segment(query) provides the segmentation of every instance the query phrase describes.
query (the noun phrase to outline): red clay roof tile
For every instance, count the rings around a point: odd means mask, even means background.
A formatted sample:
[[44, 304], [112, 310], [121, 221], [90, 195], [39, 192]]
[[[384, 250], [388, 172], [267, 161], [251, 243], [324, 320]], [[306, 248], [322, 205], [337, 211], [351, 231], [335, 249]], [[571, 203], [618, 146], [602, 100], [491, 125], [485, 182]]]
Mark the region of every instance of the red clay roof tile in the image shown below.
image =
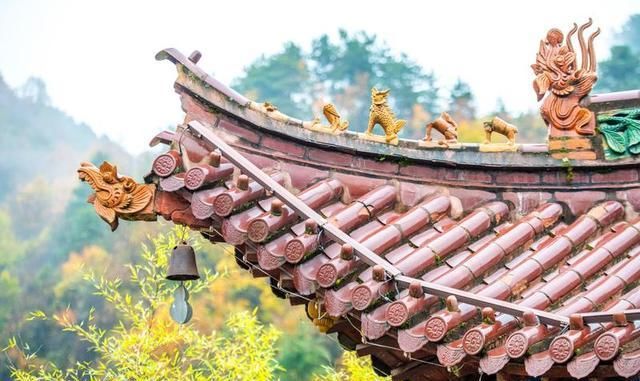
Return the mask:
[[[460, 188], [448, 189], [369, 178], [361, 174], [321, 171], [304, 174], [304, 155], [267, 169], [272, 179], [296, 193], [296, 197], [317, 212], [329, 222], [416, 282], [401, 287], [383, 268], [375, 269], [356, 255], [353, 247], [335, 241], [326, 234], [324, 224], [297, 214], [294, 208], [260, 185], [253, 173], [238, 174], [240, 170], [223, 158], [207, 155], [199, 143], [193, 156], [200, 162], [185, 160], [175, 149], [159, 156], [152, 165], [160, 190], [181, 197], [186, 206], [178, 211], [161, 211], [165, 217], [186, 220], [205, 226], [235, 247], [238, 263], [251, 269], [255, 276], [270, 276], [274, 285], [294, 294], [291, 303], [306, 303], [299, 295], [316, 300], [327, 314], [337, 320], [335, 328], [342, 340], [378, 340], [423, 358], [436, 357], [445, 367], [472, 361], [485, 373], [494, 374], [511, 362], [522, 365], [529, 375], [542, 375], [560, 363], [571, 376], [587, 376], [602, 361], [613, 361], [619, 375], [638, 373], [640, 352], [619, 349], [640, 336], [640, 329], [633, 324], [617, 327], [613, 322], [584, 324], [577, 313], [599, 310], [613, 312], [640, 307], [640, 288], [633, 289], [619, 298], [614, 298], [640, 281], [640, 223], [631, 220], [621, 200], [602, 201], [598, 206], [580, 195], [570, 203], [572, 191], [556, 192], [560, 197], [527, 191], [526, 209], [509, 210], [512, 200], [518, 200], [518, 192], [482, 194]], [[572, 323], [566, 332], [541, 322], [533, 312], [519, 318], [487, 308], [427, 294], [417, 280], [473, 292], [479, 296], [509, 301], [524, 309], [551, 311]], [[371, 351], [397, 367], [411, 361], [395, 352], [382, 350], [372, 345], [361, 346], [361, 353]], [[267, 167], [275, 161], [254, 150], [245, 156]], [[574, 357], [574, 352], [591, 346], [595, 349]], [[259, 144], [259, 134], [255, 133], [253, 144]], [[162, 203], [159, 209], [168, 208], [171, 203]]]

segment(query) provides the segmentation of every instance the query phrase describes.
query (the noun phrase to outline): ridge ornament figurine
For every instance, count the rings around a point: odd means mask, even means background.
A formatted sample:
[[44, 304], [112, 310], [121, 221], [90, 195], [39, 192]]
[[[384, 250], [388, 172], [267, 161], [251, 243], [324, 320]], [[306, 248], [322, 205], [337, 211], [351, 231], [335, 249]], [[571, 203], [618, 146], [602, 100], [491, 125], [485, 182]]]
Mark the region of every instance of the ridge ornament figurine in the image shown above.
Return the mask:
[[395, 115], [387, 103], [388, 97], [390, 91], [389, 89], [381, 91], [374, 87], [371, 89], [371, 99], [372, 103], [370, 107], [369, 123], [365, 135], [372, 135], [373, 128], [377, 123], [382, 127], [385, 133], [385, 142], [392, 144], [397, 144], [399, 131], [403, 128], [406, 123], [406, 120], [396, 119]]
[[511, 124], [496, 116], [492, 120], [488, 122], [484, 122], [485, 135], [485, 139], [484, 144], [491, 144], [492, 133], [494, 132], [504, 136], [509, 140], [507, 144], [511, 145], [515, 145], [515, 140], [518, 130], [516, 126]]
[[458, 142], [457, 124], [450, 115], [446, 112], [442, 112], [440, 116], [432, 122], [427, 124], [426, 129], [426, 135], [424, 139], [425, 142], [431, 142], [432, 138], [431, 134], [433, 128], [437, 131], [445, 138], [436, 142], [440, 145], [446, 145]]
[[332, 134], [333, 133], [341, 132], [346, 131], [349, 125], [349, 122], [345, 120], [342, 120], [340, 115], [333, 104], [329, 103], [323, 107], [323, 113], [330, 125]]
[[[538, 101], [543, 100], [541, 108], [541, 115], [550, 129], [549, 135], [553, 137], [560, 136], [595, 135], [595, 121], [594, 114], [587, 108], [580, 106], [579, 101], [589, 94], [597, 79], [596, 70], [597, 64], [593, 44], [594, 39], [599, 35], [600, 29], [596, 30], [585, 43], [584, 31], [593, 24], [590, 18], [589, 21], [578, 28], [575, 23], [567, 36], [565, 45], [563, 45], [564, 35], [559, 29], [553, 28], [548, 31], [545, 40], [541, 40], [535, 63], [531, 66], [536, 76], [533, 85]], [[574, 50], [571, 39], [577, 31], [581, 60], [579, 68], [577, 61], [577, 54]]]

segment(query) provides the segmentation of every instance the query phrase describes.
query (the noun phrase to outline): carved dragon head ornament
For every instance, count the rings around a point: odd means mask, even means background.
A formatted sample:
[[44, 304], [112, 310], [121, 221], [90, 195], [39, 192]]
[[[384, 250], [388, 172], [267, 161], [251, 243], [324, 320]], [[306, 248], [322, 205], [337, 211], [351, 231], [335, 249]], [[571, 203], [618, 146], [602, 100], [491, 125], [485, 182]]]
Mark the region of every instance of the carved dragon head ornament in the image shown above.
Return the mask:
[[95, 192], [88, 201], [93, 204], [97, 214], [110, 225], [112, 231], [118, 227], [118, 218], [129, 219], [155, 219], [152, 209], [152, 201], [154, 193], [153, 185], [136, 183], [132, 178], [118, 175], [117, 167], [105, 161], [99, 168], [90, 163], [82, 163], [78, 171], [79, 179], [89, 184]]

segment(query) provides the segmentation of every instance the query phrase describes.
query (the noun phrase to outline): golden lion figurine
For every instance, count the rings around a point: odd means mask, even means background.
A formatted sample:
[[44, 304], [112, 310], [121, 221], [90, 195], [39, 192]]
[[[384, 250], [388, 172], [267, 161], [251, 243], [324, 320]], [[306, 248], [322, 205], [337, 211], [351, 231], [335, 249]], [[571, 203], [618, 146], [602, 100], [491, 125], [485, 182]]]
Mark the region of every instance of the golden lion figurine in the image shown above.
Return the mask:
[[374, 87], [371, 91], [371, 95], [372, 103], [370, 109], [369, 123], [366, 132], [367, 135], [371, 135], [374, 126], [378, 124], [382, 127], [385, 133], [386, 141], [388, 143], [397, 139], [399, 131], [403, 128], [406, 122], [405, 120], [400, 120], [395, 118], [395, 115], [388, 105], [387, 100], [390, 90], [379, 91]]

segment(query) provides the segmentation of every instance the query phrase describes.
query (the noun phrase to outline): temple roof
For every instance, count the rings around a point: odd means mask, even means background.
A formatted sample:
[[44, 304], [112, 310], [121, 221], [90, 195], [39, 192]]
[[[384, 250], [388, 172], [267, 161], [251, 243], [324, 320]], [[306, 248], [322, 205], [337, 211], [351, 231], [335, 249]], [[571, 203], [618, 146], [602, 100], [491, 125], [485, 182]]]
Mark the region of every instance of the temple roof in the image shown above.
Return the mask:
[[[157, 157], [143, 187], [154, 192], [151, 204], [141, 206], [144, 218], [138, 218], [136, 210], [115, 210], [114, 218], [149, 219], [149, 209], [168, 220], [199, 230], [210, 240], [234, 245], [237, 263], [257, 277], [268, 278], [275, 294], [288, 299], [292, 305], [305, 305], [311, 320], [322, 330], [335, 334], [344, 347], [372, 357], [374, 367], [399, 379], [441, 379], [503, 372], [519, 376], [578, 377], [631, 376], [640, 372], [638, 309], [640, 305], [640, 169], [634, 156], [607, 162], [601, 152], [594, 158], [570, 163], [552, 156], [548, 145], [521, 145], [507, 151], [482, 151], [478, 145], [428, 146], [400, 139], [397, 144], [366, 139], [355, 133], [332, 134], [254, 103], [211, 78], [196, 66], [197, 54], [188, 59], [173, 49], [158, 54], [176, 64], [179, 76], [175, 86], [187, 116], [176, 132], [161, 132], [151, 143], [166, 145], [166, 152]], [[98, 168], [82, 167], [83, 178], [96, 178]]]
[[[231, 148], [230, 152], [247, 158], [265, 170], [249, 171], [239, 168], [215, 153], [217, 167], [201, 164], [159, 179], [159, 189], [180, 194], [191, 205], [168, 216], [175, 222], [207, 227], [205, 234], [214, 241], [223, 241], [236, 246], [237, 261], [258, 276], [268, 276], [295, 303], [315, 302], [331, 321], [329, 330], [339, 332], [345, 345], [379, 356], [389, 369], [399, 369], [398, 377], [403, 377], [405, 364], [435, 357], [445, 368], [477, 361], [482, 372], [494, 375], [510, 362], [521, 365], [526, 373], [535, 377], [560, 366], [574, 377], [585, 377], [640, 333], [622, 316], [623, 325], [612, 322], [586, 324], [578, 313], [635, 309], [640, 305], [640, 255], [640, 220], [624, 210], [629, 204], [622, 200], [608, 200], [605, 192], [551, 194], [530, 192], [510, 200], [495, 194], [483, 198], [472, 193], [456, 197], [455, 189], [419, 186], [362, 177], [291, 167], [286, 171]], [[296, 193], [294, 197], [321, 215], [326, 221], [415, 281], [401, 286], [382, 266], [368, 264], [354, 253], [353, 245], [335, 242], [316, 220], [301, 217], [286, 200], [282, 201], [259, 181], [262, 174]], [[443, 297], [424, 292], [419, 280], [470, 292], [478, 296], [512, 303], [521, 310], [521, 317], [501, 313], [481, 302], [462, 304], [455, 296]], [[632, 350], [621, 353], [614, 364], [624, 364], [639, 354]], [[563, 318], [549, 324], [534, 311], [547, 311]], [[611, 349], [606, 345], [608, 336], [618, 339]], [[159, 156], [153, 169], [168, 157]], [[581, 205], [570, 200], [581, 197]]]

